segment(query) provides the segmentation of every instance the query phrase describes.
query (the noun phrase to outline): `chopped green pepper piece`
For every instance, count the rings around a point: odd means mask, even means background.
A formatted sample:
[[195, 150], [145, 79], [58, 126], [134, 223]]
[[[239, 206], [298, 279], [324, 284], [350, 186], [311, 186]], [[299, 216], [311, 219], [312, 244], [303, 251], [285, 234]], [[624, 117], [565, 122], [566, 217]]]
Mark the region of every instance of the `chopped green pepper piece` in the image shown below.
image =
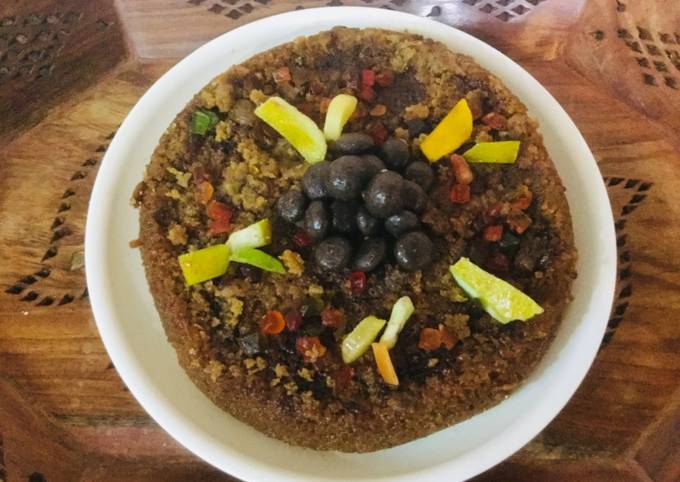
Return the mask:
[[285, 269], [280, 261], [274, 257], [260, 250], [252, 248], [243, 248], [238, 251], [231, 254], [230, 260], [233, 261], [250, 265], [268, 271], [278, 273], [285, 273]]
[[514, 163], [518, 156], [520, 145], [520, 141], [499, 141], [497, 142], [481, 142], [477, 144], [463, 153], [463, 157], [469, 162], [492, 163]]
[[229, 248], [224, 244], [219, 244], [183, 254], [178, 257], [179, 263], [183, 273], [185, 281], [188, 285], [193, 285], [220, 276], [226, 272], [229, 262]]
[[210, 110], [198, 109], [192, 113], [191, 125], [192, 133], [200, 135], [204, 135], [213, 127], [218, 123], [219, 119], [218, 115]]

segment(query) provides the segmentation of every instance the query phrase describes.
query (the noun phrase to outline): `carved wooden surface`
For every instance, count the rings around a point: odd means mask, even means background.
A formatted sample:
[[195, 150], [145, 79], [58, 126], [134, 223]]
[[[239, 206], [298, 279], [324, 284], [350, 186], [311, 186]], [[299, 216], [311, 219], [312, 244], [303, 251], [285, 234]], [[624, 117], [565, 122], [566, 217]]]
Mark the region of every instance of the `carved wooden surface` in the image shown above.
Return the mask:
[[253, 20], [279, 12], [322, 5], [363, 5], [407, 11], [461, 28], [485, 40], [523, 65], [553, 94], [575, 120], [598, 160], [614, 209], [618, 244], [619, 282], [607, 333], [595, 363], [573, 399], [543, 432], [512, 458], [481, 476], [479, 480], [559, 480], [674, 481], [680, 479], [680, 257], [677, 240], [680, 217], [680, 4], [670, 0], [635, 2], [631, 0], [370, 0], [348, 1], [192, 0], [34, 0], [1, 3], [0, 10], [0, 246], [3, 262], [0, 273], [0, 480], [60, 481], [167, 480], [228, 480], [181, 447], [151, 421], [122, 383], [101, 344], [89, 309], [82, 259], [83, 230], [88, 199], [99, 163], [114, 132], [144, 90], [177, 60], [216, 35]]

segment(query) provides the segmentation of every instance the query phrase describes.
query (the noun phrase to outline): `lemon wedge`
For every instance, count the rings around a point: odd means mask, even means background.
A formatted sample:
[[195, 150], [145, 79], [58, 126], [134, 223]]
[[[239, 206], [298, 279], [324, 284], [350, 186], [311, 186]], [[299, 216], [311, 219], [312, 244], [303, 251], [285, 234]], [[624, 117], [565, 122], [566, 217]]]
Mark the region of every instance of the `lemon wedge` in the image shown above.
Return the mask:
[[273, 128], [289, 142], [303, 157], [310, 164], [321, 162], [326, 155], [327, 145], [323, 133], [313, 120], [283, 99], [279, 97], [271, 97], [255, 109], [254, 114]]
[[189, 285], [193, 285], [220, 276], [226, 272], [229, 264], [229, 248], [224, 244], [215, 245], [180, 255], [178, 259], [185, 281]]
[[346, 94], [338, 94], [333, 98], [329, 104], [325, 119], [324, 130], [325, 139], [333, 141], [338, 139], [342, 133], [343, 128], [355, 110], [358, 102], [356, 97]]
[[452, 152], [457, 149], [470, 138], [473, 128], [473, 119], [471, 111], [465, 99], [461, 99], [423, 141], [420, 145], [420, 149], [430, 162], [435, 162], [443, 156]]
[[462, 258], [450, 267], [450, 271], [456, 281], [467, 294], [478, 299], [486, 312], [499, 322], [505, 324], [515, 320], [525, 321], [544, 312], [543, 308], [537, 304], [534, 300], [507, 282], [485, 271], [473, 263], [467, 258]]
[[463, 153], [463, 157], [469, 162], [490, 163], [514, 163], [518, 156], [520, 145], [520, 141], [498, 141], [494, 142], [480, 142]]

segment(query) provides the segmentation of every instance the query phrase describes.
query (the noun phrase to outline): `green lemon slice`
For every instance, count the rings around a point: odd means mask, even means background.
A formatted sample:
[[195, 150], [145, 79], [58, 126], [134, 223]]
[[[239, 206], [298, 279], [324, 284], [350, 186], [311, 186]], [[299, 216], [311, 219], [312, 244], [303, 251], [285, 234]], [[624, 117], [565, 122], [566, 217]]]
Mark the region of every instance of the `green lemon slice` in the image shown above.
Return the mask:
[[274, 257], [260, 250], [252, 248], [243, 248], [236, 252], [233, 252], [230, 256], [230, 260], [236, 262], [247, 264], [270, 272], [281, 273], [285, 273], [285, 269], [280, 261]]
[[232, 252], [236, 252], [246, 248], [258, 248], [270, 244], [272, 240], [271, 227], [270, 221], [266, 218], [232, 233], [229, 237], [226, 243]]
[[341, 350], [344, 363], [348, 364], [353, 362], [366, 352], [385, 324], [387, 322], [374, 316], [368, 316], [361, 321], [354, 329], [354, 330], [345, 337], [342, 343]]
[[467, 294], [479, 300], [486, 312], [499, 322], [505, 324], [515, 320], [525, 321], [545, 311], [533, 299], [505, 281], [485, 271], [473, 263], [467, 258], [462, 258], [450, 267], [450, 271], [456, 281]]

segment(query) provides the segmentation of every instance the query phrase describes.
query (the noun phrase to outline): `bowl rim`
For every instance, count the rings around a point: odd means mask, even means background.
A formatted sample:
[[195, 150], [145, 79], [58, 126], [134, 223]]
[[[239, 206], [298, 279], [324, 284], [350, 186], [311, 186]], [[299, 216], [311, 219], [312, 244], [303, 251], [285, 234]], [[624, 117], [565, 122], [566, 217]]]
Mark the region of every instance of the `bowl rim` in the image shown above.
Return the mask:
[[[177, 441], [198, 456], [220, 469], [244, 480], [275, 478], [279, 480], [339, 480], [323, 478], [323, 474], [298, 473], [244, 457], [240, 452], [212, 446], [214, 441], [191, 420], [186, 419], [166, 393], [162, 393], [153, 385], [140, 360], [135, 358], [128, 348], [126, 336], [120, 328], [115, 307], [116, 300], [108, 293], [112, 283], [110, 266], [106, 259], [110, 245], [109, 206], [116, 199], [115, 182], [120, 174], [120, 164], [125, 162], [125, 153], [147, 111], [171, 93], [162, 91], [185, 76], [198, 59], [214, 57], [217, 46], [226, 44], [233, 39], [246, 39], [276, 26], [297, 21], [308, 24], [321, 19], [337, 21], [337, 26], [355, 22], [367, 22], [366, 17], [381, 18], [375, 23], [395, 25], [391, 30], [408, 31], [415, 25], [435, 31], [440, 37], [451, 35], [461, 41], [473, 43], [487, 58], [498, 62], [498, 69], [490, 69], [475, 57], [482, 66], [498, 76], [508, 85], [500, 70], [517, 81], [530, 83], [539, 102], [546, 105], [540, 109], [549, 109], [553, 126], [562, 129], [560, 136], [572, 142], [571, 148], [582, 160], [578, 168], [599, 178], [586, 201], [599, 209], [594, 214], [600, 222], [591, 226], [598, 230], [596, 248], [602, 257], [597, 287], [600, 301], [589, 312], [589, 325], [581, 322], [576, 332], [582, 344], [577, 362], [564, 374], [559, 391], [512, 426], [512, 430], [505, 430], [486, 443], [467, 452], [463, 455], [427, 469], [388, 476], [392, 480], [405, 480], [415, 476], [433, 478], [468, 478], [487, 470], [517, 451], [542, 430], [559, 412], [569, 400], [585, 376], [596, 354], [605, 330], [614, 294], [616, 275], [616, 242], [610, 203], [597, 165], [583, 137], [565, 111], [540, 83], [521, 67], [497, 50], [472, 36], [450, 26], [411, 14], [368, 7], [323, 7], [289, 12], [263, 18], [230, 31], [210, 41], [187, 56], [157, 80], [136, 103], [112, 140], [101, 164], [92, 193], [88, 210], [85, 238], [86, 277], [93, 314], [104, 345], [125, 384], [150, 416]], [[298, 35], [283, 33], [278, 43], [285, 43]], [[233, 62], [225, 62], [219, 69], [226, 70]], [[525, 98], [518, 96], [526, 104]]]

